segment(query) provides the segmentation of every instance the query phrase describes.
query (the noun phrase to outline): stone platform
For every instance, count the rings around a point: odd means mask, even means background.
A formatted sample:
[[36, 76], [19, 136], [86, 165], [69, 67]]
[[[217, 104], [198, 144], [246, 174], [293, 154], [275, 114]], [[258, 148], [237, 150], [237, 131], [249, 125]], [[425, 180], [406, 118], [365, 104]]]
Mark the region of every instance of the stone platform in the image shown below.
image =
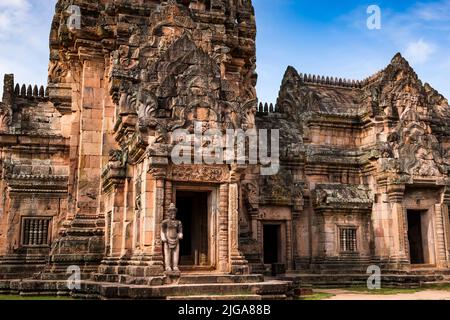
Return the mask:
[[258, 275], [239, 276], [223, 275], [197, 274], [193, 275], [183, 275], [175, 282], [167, 284], [168, 279], [160, 278], [147, 279], [145, 283], [140, 279], [120, 278], [117, 282], [105, 281], [114, 279], [101, 279], [100, 275], [93, 275], [98, 280], [81, 280], [81, 289], [69, 290], [65, 280], [37, 280], [33, 279], [13, 280], [0, 280], [0, 293], [28, 296], [43, 295], [52, 295], [71, 296], [82, 299], [158, 299], [163, 300], [167, 299], [174, 300], [203, 300], [207, 299], [218, 300], [262, 300], [287, 299], [291, 298], [292, 284], [288, 281], [273, 280], [265, 281], [263, 277]]
[[[311, 286], [315, 288], [342, 288], [356, 286], [366, 286], [370, 274], [360, 273], [291, 273], [278, 276], [277, 279], [283, 281], [290, 281], [297, 287]], [[412, 288], [423, 287], [431, 284], [435, 285], [444, 284], [450, 281], [450, 270], [429, 270], [423, 269], [421, 270], [412, 270], [408, 272], [386, 272], [381, 274], [381, 283], [382, 287]]]

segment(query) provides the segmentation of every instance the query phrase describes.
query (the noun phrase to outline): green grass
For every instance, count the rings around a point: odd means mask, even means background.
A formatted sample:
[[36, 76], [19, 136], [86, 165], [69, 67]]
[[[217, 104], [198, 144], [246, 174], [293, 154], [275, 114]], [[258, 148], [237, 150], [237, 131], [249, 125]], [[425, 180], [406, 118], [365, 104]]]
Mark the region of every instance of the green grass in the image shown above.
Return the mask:
[[405, 294], [409, 294], [419, 292], [427, 289], [423, 288], [387, 288], [375, 289], [371, 290], [366, 287], [351, 287], [349, 288], [344, 288], [344, 290], [351, 292], [355, 292], [367, 294], [380, 295], [386, 295]]
[[60, 296], [28, 296], [10, 295], [0, 295], [0, 301], [5, 300], [72, 300], [74, 299], [70, 297]]
[[421, 288], [421, 289], [426, 290], [435, 290], [450, 291], [450, 284], [441, 284], [443, 285], [437, 284], [433, 284], [435, 285], [427, 285]]
[[333, 294], [318, 292], [313, 293], [315, 294], [298, 297], [297, 296], [297, 300], [314, 301], [328, 299], [334, 296], [334, 294]]

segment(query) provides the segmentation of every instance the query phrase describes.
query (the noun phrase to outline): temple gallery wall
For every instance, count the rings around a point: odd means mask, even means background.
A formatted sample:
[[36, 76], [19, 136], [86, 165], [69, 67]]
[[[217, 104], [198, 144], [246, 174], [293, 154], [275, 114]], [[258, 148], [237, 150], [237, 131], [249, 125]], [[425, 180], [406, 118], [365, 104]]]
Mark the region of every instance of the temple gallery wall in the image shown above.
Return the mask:
[[[418, 77], [407, 61], [398, 53], [382, 71], [362, 81], [305, 75], [288, 66], [275, 105], [259, 104], [256, 93], [255, 17], [251, 1], [59, 1], [56, 5], [50, 36], [50, 56], [47, 88], [15, 84], [13, 75], [5, 75], [3, 99], [0, 106], [0, 279], [21, 279], [38, 276], [43, 280], [65, 275], [68, 266], [80, 266], [83, 275], [103, 282], [113, 279], [158, 279], [168, 272], [243, 275], [270, 273], [273, 266], [292, 274], [315, 274], [364, 273], [369, 265], [377, 265], [387, 272], [406, 274], [423, 267], [436, 271], [448, 270], [450, 261], [450, 231], [449, 214], [450, 192], [450, 108], [446, 99]], [[261, 165], [215, 164], [178, 165], [172, 161], [171, 152], [176, 144], [174, 130], [185, 129], [190, 135], [196, 123], [223, 132], [229, 129], [278, 129], [280, 133], [280, 169], [276, 175], [261, 175]], [[69, 4], [79, 6], [81, 14], [81, 28], [68, 28]], [[167, 266], [167, 258], [175, 249], [178, 257], [177, 266]], [[171, 212], [177, 207], [176, 217], [171, 220]], [[194, 157], [194, 149], [186, 151]]]

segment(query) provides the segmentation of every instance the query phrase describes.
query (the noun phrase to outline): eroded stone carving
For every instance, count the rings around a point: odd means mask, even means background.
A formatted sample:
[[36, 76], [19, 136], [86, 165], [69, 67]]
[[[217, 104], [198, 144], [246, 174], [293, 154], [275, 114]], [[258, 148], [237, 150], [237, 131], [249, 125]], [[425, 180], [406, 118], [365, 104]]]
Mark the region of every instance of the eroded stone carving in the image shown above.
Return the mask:
[[0, 102], [0, 132], [3, 132], [8, 131], [8, 130], [12, 123], [12, 111], [11, 107], [6, 104], [2, 102]]

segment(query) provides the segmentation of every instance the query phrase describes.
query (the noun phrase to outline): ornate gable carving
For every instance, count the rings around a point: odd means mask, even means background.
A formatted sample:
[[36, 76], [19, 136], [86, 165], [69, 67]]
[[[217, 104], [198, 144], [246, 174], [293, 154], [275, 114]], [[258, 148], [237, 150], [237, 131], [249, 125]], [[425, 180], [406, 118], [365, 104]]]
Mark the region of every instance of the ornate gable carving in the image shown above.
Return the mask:
[[434, 177], [447, 175], [450, 165], [449, 148], [445, 149], [431, 127], [431, 122], [441, 122], [444, 126], [448, 125], [450, 108], [447, 101], [428, 85], [423, 86], [414, 71], [400, 55], [396, 55], [389, 66], [381, 72], [370, 86], [374, 92], [373, 98], [374, 111], [378, 110], [382, 116], [394, 120], [395, 125], [385, 133], [387, 141], [379, 145], [378, 149], [380, 160], [381, 170], [401, 174], [423, 177]]

